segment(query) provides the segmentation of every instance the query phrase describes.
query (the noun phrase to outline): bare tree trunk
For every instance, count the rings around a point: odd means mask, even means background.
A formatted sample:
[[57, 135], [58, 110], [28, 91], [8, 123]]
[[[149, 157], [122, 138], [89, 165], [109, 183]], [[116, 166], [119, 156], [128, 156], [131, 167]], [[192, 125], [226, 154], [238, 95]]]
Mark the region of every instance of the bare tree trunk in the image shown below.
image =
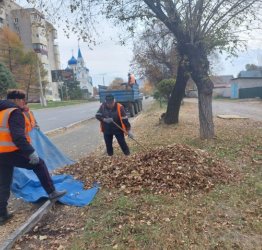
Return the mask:
[[203, 139], [210, 139], [214, 138], [214, 128], [212, 110], [212, 94], [207, 94], [201, 91], [199, 91], [198, 94], [198, 103], [199, 111], [200, 131], [200, 138]]
[[200, 139], [211, 139], [215, 137], [214, 128], [213, 118], [212, 111], [212, 102], [213, 84], [208, 74], [209, 70], [209, 61], [208, 61], [205, 48], [200, 43], [197, 47], [193, 46], [189, 48], [188, 53], [190, 60], [189, 59], [190, 65], [191, 75], [197, 86], [198, 90], [198, 102], [199, 110], [200, 132]]
[[179, 113], [182, 99], [183, 99], [185, 92], [186, 85], [189, 78], [185, 64], [185, 60], [183, 58], [181, 59], [180, 59], [177, 71], [176, 83], [173, 89], [170, 97], [168, 103], [167, 110], [165, 114], [164, 122], [167, 124], [174, 124], [179, 122]]

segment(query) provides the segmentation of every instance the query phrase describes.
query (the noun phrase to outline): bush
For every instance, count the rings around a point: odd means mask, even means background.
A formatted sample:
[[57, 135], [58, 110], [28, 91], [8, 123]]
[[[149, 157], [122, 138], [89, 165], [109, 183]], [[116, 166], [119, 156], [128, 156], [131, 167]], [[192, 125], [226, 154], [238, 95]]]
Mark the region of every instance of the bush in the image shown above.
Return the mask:
[[159, 82], [156, 86], [157, 89], [159, 93], [159, 96], [163, 98], [167, 101], [169, 98], [174, 87], [176, 82], [175, 79], [171, 78], [172, 79], [164, 79]]
[[9, 89], [16, 88], [17, 86], [12, 74], [11, 73], [1, 62], [0, 65], [0, 98], [2, 98], [6, 96], [7, 89]]

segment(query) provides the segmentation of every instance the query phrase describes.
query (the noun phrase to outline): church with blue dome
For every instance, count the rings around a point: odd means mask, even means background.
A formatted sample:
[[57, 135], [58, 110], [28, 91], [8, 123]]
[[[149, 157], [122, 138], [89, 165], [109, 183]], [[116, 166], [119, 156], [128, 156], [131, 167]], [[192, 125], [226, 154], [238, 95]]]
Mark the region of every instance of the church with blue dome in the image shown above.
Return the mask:
[[67, 68], [71, 69], [74, 71], [77, 81], [81, 82], [80, 83], [80, 88], [83, 90], [88, 90], [89, 95], [92, 96], [93, 96], [93, 87], [92, 78], [89, 73], [89, 69], [86, 67], [85, 62], [82, 56], [82, 54], [80, 48], [78, 48], [78, 55], [76, 59], [72, 54], [72, 56], [70, 60], [68, 60], [68, 64]]

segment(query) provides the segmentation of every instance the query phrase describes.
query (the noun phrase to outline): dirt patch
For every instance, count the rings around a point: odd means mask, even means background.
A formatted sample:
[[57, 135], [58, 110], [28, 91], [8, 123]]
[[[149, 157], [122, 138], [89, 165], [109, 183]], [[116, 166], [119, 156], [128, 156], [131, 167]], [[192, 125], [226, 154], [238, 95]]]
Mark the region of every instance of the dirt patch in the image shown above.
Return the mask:
[[13, 218], [7, 223], [3, 226], [0, 226], [0, 244], [13, 232], [27, 220], [29, 216], [35, 212], [41, 204], [36, 205], [28, 203], [26, 203], [21, 200], [16, 198], [14, 198], [10, 199], [10, 200], [8, 208], [9, 208], [9, 212], [14, 214]]
[[30, 232], [17, 241], [13, 249], [38, 249], [42, 250], [47, 249], [57, 249], [61, 250], [66, 249], [66, 245], [70, 245], [70, 238], [74, 235], [78, 235], [82, 233], [84, 229], [85, 223], [85, 215], [84, 210], [87, 210], [89, 208], [81, 209], [76, 207], [72, 207], [56, 204], [53, 208], [48, 214], [44, 216], [40, 223]]

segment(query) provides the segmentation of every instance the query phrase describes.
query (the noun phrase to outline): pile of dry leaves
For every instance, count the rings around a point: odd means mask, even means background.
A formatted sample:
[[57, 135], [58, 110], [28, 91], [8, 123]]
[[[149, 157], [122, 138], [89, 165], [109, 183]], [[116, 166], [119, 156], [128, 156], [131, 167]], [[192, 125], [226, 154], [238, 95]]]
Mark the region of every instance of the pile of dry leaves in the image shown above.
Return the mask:
[[235, 177], [235, 173], [222, 162], [215, 159], [210, 155], [207, 152], [184, 145], [177, 144], [153, 149], [146, 152], [137, 154], [127, 157], [108, 157], [100, 158], [88, 157], [83, 159], [76, 164], [62, 169], [58, 173], [65, 173], [70, 174], [84, 182], [86, 188], [91, 187], [93, 182], [99, 182], [102, 187], [119, 189], [127, 193], [132, 193], [144, 190], [149, 190], [155, 193], [168, 193], [172, 195], [179, 191], [192, 192], [199, 190], [208, 190], [213, 187], [216, 183], [226, 183]]

